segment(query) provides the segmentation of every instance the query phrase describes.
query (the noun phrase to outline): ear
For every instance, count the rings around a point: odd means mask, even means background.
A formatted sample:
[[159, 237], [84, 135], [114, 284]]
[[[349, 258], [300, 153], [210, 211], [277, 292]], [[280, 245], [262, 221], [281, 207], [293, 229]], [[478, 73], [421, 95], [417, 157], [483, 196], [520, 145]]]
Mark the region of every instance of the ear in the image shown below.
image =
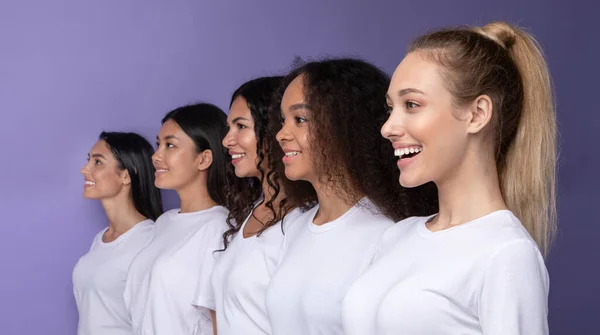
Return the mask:
[[131, 183], [131, 179], [129, 173], [127, 169], [123, 170], [123, 171], [121, 176], [123, 185], [130, 185]]
[[492, 102], [490, 97], [486, 95], [483, 95], [476, 98], [471, 105], [469, 109], [469, 117], [467, 129], [468, 133], [474, 134], [479, 133], [483, 129], [490, 123], [493, 113], [493, 107]]
[[213, 161], [213, 155], [211, 150], [205, 150], [199, 154], [198, 155], [196, 159], [196, 162], [198, 170], [202, 170], [200, 171], [206, 170], [210, 167]]

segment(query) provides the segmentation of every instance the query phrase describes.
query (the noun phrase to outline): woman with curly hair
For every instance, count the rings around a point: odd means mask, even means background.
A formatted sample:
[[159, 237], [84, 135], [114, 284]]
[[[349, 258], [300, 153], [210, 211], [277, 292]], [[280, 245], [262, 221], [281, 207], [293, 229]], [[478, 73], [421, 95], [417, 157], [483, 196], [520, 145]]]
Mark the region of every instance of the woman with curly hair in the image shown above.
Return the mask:
[[[229, 214], [227, 221], [229, 228], [223, 236], [224, 250], [215, 266], [211, 280], [212, 286], [200, 285], [200, 287], [212, 287], [213, 298], [209, 306], [202, 306], [216, 311], [216, 329], [219, 334], [271, 334], [265, 303], [265, 296], [271, 274], [278, 259], [283, 239], [283, 225], [292, 221], [299, 211], [294, 209], [299, 203], [315, 201], [314, 192], [305, 184], [294, 185], [297, 193], [302, 196], [302, 201], [290, 203], [286, 197], [286, 189], [281, 186], [275, 168], [270, 168], [268, 162], [270, 142], [273, 137], [268, 132], [268, 110], [276, 90], [279, 86], [283, 77], [263, 77], [246, 82], [235, 91], [232, 96], [227, 121], [229, 130], [221, 143], [229, 150], [236, 176], [241, 179], [252, 179], [248, 187], [241, 192], [236, 188], [228, 191]], [[303, 190], [309, 190], [306, 196], [302, 195]], [[283, 164], [279, 160], [278, 167]], [[281, 220], [285, 216], [285, 223]]]
[[[385, 96], [390, 77], [374, 66], [357, 59], [337, 59], [308, 63], [293, 71], [284, 80], [285, 90], [279, 102], [279, 108], [271, 115], [272, 125], [279, 125], [276, 137], [283, 151], [276, 159], [282, 158], [287, 179], [308, 181], [316, 192], [319, 204], [297, 217], [286, 233], [283, 256], [271, 281], [267, 294], [267, 306], [273, 334], [342, 334], [341, 302], [351, 284], [369, 264], [375, 253], [377, 243], [382, 233], [397, 220], [410, 216], [432, 214], [437, 210], [435, 189], [407, 189], [389, 181], [399, 178], [390, 146], [378, 133], [386, 119]], [[293, 196], [296, 188], [288, 188], [285, 195]]]

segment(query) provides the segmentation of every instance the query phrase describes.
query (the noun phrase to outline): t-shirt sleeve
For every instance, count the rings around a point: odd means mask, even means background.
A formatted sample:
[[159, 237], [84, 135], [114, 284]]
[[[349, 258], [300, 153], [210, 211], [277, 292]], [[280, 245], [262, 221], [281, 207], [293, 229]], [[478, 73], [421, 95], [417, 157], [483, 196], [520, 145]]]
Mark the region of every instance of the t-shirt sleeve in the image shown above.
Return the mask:
[[483, 281], [478, 302], [479, 316], [483, 333], [487, 335], [504, 334], [543, 335], [549, 333], [547, 320], [549, 280], [544, 261], [536, 245], [527, 239], [510, 243], [494, 254], [484, 273]]
[[200, 246], [200, 259], [199, 264], [200, 268], [198, 282], [195, 295], [192, 302], [193, 305], [201, 309], [206, 309], [203, 313], [210, 318], [210, 314], [209, 310], [215, 310], [215, 298], [211, 280], [212, 273], [215, 265], [222, 252], [217, 251], [223, 249], [223, 234], [226, 228], [224, 225], [207, 230], [203, 235], [203, 242]]

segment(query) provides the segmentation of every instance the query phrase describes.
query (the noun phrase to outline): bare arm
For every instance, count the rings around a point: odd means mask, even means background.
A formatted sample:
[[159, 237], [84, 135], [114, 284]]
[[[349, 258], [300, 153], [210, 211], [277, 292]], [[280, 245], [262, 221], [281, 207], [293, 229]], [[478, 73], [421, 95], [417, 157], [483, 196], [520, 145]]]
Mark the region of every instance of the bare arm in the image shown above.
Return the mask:
[[213, 326], [213, 334], [216, 335], [217, 335], [217, 331], [216, 318], [216, 312], [212, 310], [210, 310]]

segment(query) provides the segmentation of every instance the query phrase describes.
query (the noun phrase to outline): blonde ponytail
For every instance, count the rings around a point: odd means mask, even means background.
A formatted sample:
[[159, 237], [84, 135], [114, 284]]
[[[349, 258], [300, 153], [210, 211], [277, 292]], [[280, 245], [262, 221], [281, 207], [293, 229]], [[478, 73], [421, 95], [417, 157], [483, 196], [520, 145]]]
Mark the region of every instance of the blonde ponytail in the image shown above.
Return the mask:
[[557, 130], [552, 87], [548, 68], [540, 47], [536, 40], [524, 31], [504, 23], [493, 23], [486, 26], [481, 30], [506, 44], [510, 56], [517, 67], [522, 81], [523, 93], [520, 117], [515, 137], [505, 155], [505, 162], [499, 171], [501, 187], [507, 205], [521, 221], [539, 246], [544, 255], [547, 255], [556, 230], [557, 217], [555, 188], [557, 148]]

